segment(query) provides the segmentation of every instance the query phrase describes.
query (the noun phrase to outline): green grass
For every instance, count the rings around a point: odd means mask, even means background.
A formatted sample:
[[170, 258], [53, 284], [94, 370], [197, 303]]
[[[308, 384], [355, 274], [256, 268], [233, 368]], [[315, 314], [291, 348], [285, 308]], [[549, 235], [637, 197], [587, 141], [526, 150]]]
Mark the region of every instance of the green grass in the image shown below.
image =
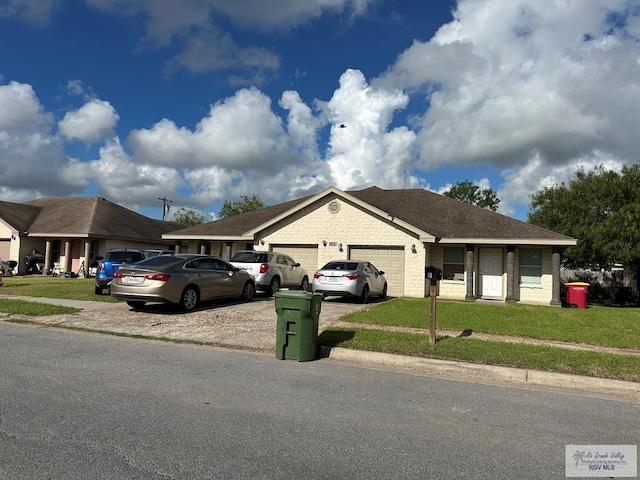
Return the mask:
[[[640, 308], [620, 308], [597, 306], [591, 306], [586, 309], [572, 309], [511, 303], [495, 305], [438, 300], [436, 304], [437, 329], [460, 332], [467, 330], [471, 332], [514, 336], [588, 344], [622, 348], [640, 348]], [[367, 310], [350, 313], [341, 319], [349, 322], [420, 328], [429, 329], [430, 299], [397, 298], [378, 304]]]
[[80, 311], [80, 310], [76, 308], [42, 303], [31, 302], [22, 300], [0, 298], [0, 312], [7, 313], [11, 315], [43, 316], [63, 314], [76, 313]]
[[462, 361], [476, 363], [556, 372], [630, 381], [640, 382], [640, 356], [611, 354], [587, 351], [572, 350], [556, 347], [488, 341], [467, 338], [439, 337], [435, 345], [431, 347], [428, 335], [416, 333], [396, 332], [361, 328], [345, 329], [330, 328], [322, 332], [318, 339], [320, 344], [333, 347], [337, 346], [347, 348], [431, 358]]
[[92, 278], [74, 278], [56, 277], [36, 275], [23, 276], [4, 277], [3, 280], [4, 285], [0, 287], [0, 294], [9, 295], [41, 297], [56, 298], [90, 301], [117, 302], [107, 294], [101, 295], [95, 295], [94, 290], [95, 280]]

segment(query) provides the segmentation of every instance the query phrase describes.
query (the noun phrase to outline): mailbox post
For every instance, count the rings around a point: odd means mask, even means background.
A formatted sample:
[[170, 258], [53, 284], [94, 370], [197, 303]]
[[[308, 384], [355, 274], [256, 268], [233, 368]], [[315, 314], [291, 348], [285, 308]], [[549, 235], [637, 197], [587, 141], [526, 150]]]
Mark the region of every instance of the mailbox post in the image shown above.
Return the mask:
[[425, 269], [425, 276], [430, 282], [429, 290], [430, 296], [430, 322], [429, 329], [430, 345], [435, 345], [436, 341], [436, 302], [438, 281], [442, 278], [442, 270], [432, 266], [427, 266]]

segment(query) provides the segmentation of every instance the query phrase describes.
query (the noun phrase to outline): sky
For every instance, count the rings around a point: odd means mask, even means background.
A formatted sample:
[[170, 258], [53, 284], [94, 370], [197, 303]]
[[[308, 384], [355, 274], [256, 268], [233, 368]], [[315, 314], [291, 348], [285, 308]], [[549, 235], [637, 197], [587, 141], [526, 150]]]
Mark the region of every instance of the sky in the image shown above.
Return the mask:
[[257, 195], [267, 206], [319, 192], [332, 185], [347, 191], [376, 186], [386, 189], [422, 188], [441, 193], [463, 180], [495, 191], [501, 200], [499, 212], [525, 221], [533, 192], [570, 180], [579, 168], [589, 171], [599, 164], [616, 171], [637, 161], [640, 143], [640, 0], [4, 0], [0, 0], [0, 200], [18, 202], [44, 197], [100, 196], [153, 218], [163, 218], [163, 196], [171, 200], [167, 220], [180, 208], [196, 209], [208, 221], [216, 218], [224, 202]]

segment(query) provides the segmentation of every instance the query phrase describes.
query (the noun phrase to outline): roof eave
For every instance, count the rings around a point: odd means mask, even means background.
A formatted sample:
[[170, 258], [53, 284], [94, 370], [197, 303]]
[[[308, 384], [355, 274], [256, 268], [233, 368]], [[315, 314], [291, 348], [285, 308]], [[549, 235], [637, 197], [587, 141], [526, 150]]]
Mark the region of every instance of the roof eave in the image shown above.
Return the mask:
[[47, 237], [66, 238], [87, 238], [91, 235], [88, 233], [71, 233], [49, 232], [44, 233], [38, 232], [29, 232], [24, 234], [24, 236], [33, 237], [43, 238]]
[[163, 234], [162, 237], [163, 240], [202, 240], [225, 241], [254, 241], [254, 236], [240, 235], [227, 236], [221, 235], [181, 235]]
[[437, 243], [444, 244], [461, 244], [459, 243], [470, 244], [499, 245], [529, 245], [552, 246], [574, 246], [577, 244], [577, 240], [572, 238], [562, 239], [523, 238], [471, 238], [453, 237], [451, 238], [440, 238]]

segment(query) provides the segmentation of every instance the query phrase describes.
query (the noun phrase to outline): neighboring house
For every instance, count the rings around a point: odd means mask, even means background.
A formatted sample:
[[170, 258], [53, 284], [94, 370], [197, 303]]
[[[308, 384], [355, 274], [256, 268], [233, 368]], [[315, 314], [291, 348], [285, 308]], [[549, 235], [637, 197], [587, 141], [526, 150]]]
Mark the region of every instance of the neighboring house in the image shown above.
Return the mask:
[[439, 295], [444, 298], [474, 300], [479, 298], [560, 305], [560, 266], [562, 249], [577, 244], [575, 239], [422, 189], [388, 190], [373, 187], [358, 191], [344, 191], [332, 186], [320, 193], [247, 213], [164, 234], [163, 239], [177, 241], [186, 251], [215, 254], [228, 259], [237, 249], [264, 249], [281, 251], [291, 256], [310, 272], [314, 272], [328, 261], [335, 259], [367, 259], [386, 273], [389, 285], [388, 293], [392, 296], [423, 297], [429, 291], [425, 280], [425, 267], [434, 266], [443, 270], [444, 277], [439, 286]]
[[24, 258], [34, 252], [42, 254], [43, 274], [51, 273], [55, 266], [59, 272], [78, 272], [82, 265], [85, 271], [111, 248], [166, 248], [174, 243], [163, 239], [161, 234], [184, 227], [180, 223], [151, 219], [100, 197], [65, 197], [61, 198], [44, 198], [22, 203], [0, 202], [0, 259], [5, 260], [14, 260], [18, 262], [18, 274], [26, 273], [27, 266]]

